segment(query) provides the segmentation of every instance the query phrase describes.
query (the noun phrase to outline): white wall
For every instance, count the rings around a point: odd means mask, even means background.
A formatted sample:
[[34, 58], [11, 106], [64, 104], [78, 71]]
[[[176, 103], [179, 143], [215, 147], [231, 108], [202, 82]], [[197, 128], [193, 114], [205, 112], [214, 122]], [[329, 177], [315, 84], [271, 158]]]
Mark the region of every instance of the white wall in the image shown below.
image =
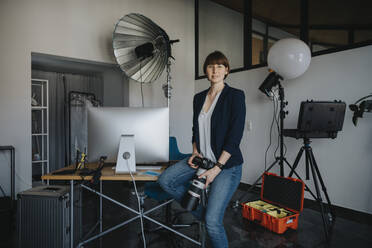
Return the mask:
[[[365, 212], [372, 213], [372, 155], [371, 151], [372, 137], [372, 116], [366, 113], [363, 119], [360, 119], [357, 128], [351, 123], [352, 113], [347, 107], [343, 129], [336, 139], [314, 139], [311, 144], [318, 165], [333, 204], [344, 207]], [[290, 113], [285, 120], [285, 128], [296, 128], [300, 102], [306, 100], [340, 100], [345, 101], [347, 105], [372, 92], [372, 72], [370, 68], [372, 61], [372, 46], [368, 46], [336, 53], [314, 57], [308, 70], [299, 78], [283, 82], [286, 99], [289, 103], [287, 109]], [[243, 89], [246, 95], [247, 113], [246, 121], [250, 120], [253, 124], [252, 130], [245, 132], [241, 146], [244, 156], [244, 162], [242, 182], [252, 184], [264, 169], [264, 153], [269, 141], [269, 128], [271, 121], [273, 108], [272, 103], [257, 89], [268, 74], [266, 67], [232, 74], [228, 76], [227, 81], [233, 86]], [[297, 140], [290, 138], [285, 138], [285, 143], [288, 149], [287, 156], [288, 161], [293, 164], [296, 155], [302, 144], [302, 140]], [[206, 80], [197, 80], [196, 85], [196, 93], [210, 86]], [[304, 157], [298, 171], [305, 180], [304, 165]], [[309, 186], [315, 191], [311, 179]], [[272, 162], [274, 158], [270, 157], [268, 164]], [[307, 194], [306, 197], [311, 199], [311, 195]], [[274, 171], [278, 172], [279, 165]]]
[[[35, 52], [66, 57], [100, 62], [115, 63], [112, 46], [112, 34], [115, 24], [123, 15], [133, 12], [144, 14], [162, 27], [171, 38], [178, 38], [182, 41], [173, 46], [173, 54], [177, 60], [172, 68], [174, 89], [174, 96], [171, 107], [170, 135], [183, 136], [191, 136], [191, 125], [192, 97], [194, 90], [194, 28], [193, 1], [183, 0], [160, 0], [156, 1], [136, 0], [80, 0], [50, 1], [39, 0], [0, 1], [0, 57], [0, 145], [13, 145], [16, 149], [16, 192], [21, 191], [31, 186], [31, 110], [30, 106], [31, 52]], [[189, 140], [179, 142], [181, 149], [191, 151]], [[156, 103], [163, 100], [153, 98], [151, 102]], [[4, 171], [0, 168], [0, 174]]]

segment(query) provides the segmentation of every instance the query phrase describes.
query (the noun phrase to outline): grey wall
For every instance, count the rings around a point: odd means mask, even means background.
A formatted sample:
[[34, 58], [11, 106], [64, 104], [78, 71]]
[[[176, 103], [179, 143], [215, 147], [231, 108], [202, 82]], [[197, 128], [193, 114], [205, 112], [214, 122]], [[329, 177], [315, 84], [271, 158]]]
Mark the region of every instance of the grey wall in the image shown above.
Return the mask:
[[[343, 129], [336, 139], [323, 139], [313, 140], [311, 144], [313, 151], [333, 204], [344, 207], [365, 212], [372, 213], [372, 155], [371, 151], [372, 137], [372, 115], [366, 113], [364, 118], [359, 120], [358, 127], [353, 126], [351, 119], [353, 113], [347, 108]], [[296, 128], [300, 102], [306, 100], [343, 100], [348, 104], [352, 104], [361, 97], [372, 92], [371, 73], [370, 66], [372, 62], [372, 46], [362, 47], [337, 53], [313, 57], [309, 69], [299, 78], [283, 82], [286, 98], [289, 102], [288, 108], [289, 114], [285, 120], [285, 128]], [[247, 113], [246, 122], [252, 121], [252, 131], [246, 130], [241, 145], [244, 156], [244, 161], [242, 182], [252, 184], [255, 180], [264, 170], [264, 156], [265, 150], [269, 143], [269, 131], [273, 110], [272, 103], [257, 89], [268, 74], [266, 67], [232, 74], [228, 76], [227, 81], [233, 86], [243, 89], [246, 95]], [[285, 143], [288, 149], [287, 158], [289, 162], [293, 164], [296, 154], [302, 145], [302, 141], [289, 138], [285, 138]], [[209, 87], [208, 80], [197, 80], [196, 85], [196, 92]], [[298, 170], [301, 176], [305, 178], [303, 157], [301, 166]], [[271, 149], [268, 165], [273, 161]], [[315, 191], [311, 181], [305, 182]], [[272, 172], [278, 172], [278, 165]], [[311, 199], [311, 195], [306, 193], [306, 197]]]
[[[174, 97], [171, 101], [171, 113], [170, 134], [177, 136], [191, 136], [191, 105], [194, 88], [194, 71], [193, 67], [194, 47], [194, 28], [193, 1], [183, 0], [160, 0], [156, 1], [136, 0], [109, 0], [105, 1], [93, 0], [67, 1], [22, 0], [18, 1], [0, 1], [0, 57], [0, 145], [13, 145], [16, 149], [16, 192], [20, 191], [31, 187], [31, 107], [30, 103], [31, 95], [31, 53], [33, 52], [112, 64], [115, 63], [112, 46], [112, 32], [117, 21], [124, 15], [132, 12], [143, 14], [151, 19], [165, 30], [171, 38], [178, 38], [182, 41], [173, 46], [173, 53], [176, 59], [172, 68], [174, 93]], [[156, 91], [164, 81], [164, 76], [153, 86], [148, 88], [149, 92]], [[192, 151], [188, 140], [180, 140], [181, 149]], [[165, 100], [156, 94], [159, 99], [151, 98], [152, 103], [160, 104]], [[140, 96], [134, 94], [130, 96], [133, 101]], [[0, 168], [0, 174], [5, 173], [5, 169]]]
[[119, 68], [111, 68], [113, 69], [105, 70], [102, 74], [104, 82], [104, 106], [110, 106], [114, 107], [125, 106], [125, 107], [129, 106], [129, 83], [127, 78]]

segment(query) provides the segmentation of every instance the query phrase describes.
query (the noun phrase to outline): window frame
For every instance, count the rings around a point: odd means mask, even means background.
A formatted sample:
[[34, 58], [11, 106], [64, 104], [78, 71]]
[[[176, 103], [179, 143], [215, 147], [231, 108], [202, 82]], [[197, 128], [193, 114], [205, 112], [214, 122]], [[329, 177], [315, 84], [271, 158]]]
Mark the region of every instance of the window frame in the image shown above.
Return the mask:
[[[347, 27], [332, 25], [309, 25], [309, 17], [308, 13], [309, 7], [309, 0], [300, 0], [300, 25], [283, 25], [276, 23], [270, 23], [260, 20], [262, 22], [266, 25], [266, 30], [264, 34], [260, 32], [253, 30], [252, 25], [253, 16], [252, 15], [252, 0], [244, 0], [244, 7], [243, 40], [243, 51], [244, 56], [243, 59], [244, 63], [243, 67], [231, 69], [230, 73], [240, 72], [267, 66], [267, 62], [254, 65], [252, 65], [252, 34], [256, 34], [264, 37], [264, 53], [267, 57], [268, 49], [268, 39], [279, 40], [277, 38], [269, 36], [268, 33], [269, 27], [274, 27], [279, 28], [283, 27], [300, 28], [300, 39], [310, 46], [311, 52], [312, 50], [312, 46], [322, 44], [315, 42], [309, 44], [309, 31], [312, 30], [328, 29], [339, 30], [345, 30], [349, 32], [348, 39], [348, 45], [331, 48], [315, 52], [312, 53], [312, 57], [353, 49], [370, 45], [372, 45], [372, 40], [368, 40], [354, 43], [354, 32], [367, 29], [372, 29], [372, 25], [363, 25], [360, 27]], [[199, 4], [199, 0], [194, 0], [195, 49], [195, 80], [206, 78], [206, 75], [199, 75]]]

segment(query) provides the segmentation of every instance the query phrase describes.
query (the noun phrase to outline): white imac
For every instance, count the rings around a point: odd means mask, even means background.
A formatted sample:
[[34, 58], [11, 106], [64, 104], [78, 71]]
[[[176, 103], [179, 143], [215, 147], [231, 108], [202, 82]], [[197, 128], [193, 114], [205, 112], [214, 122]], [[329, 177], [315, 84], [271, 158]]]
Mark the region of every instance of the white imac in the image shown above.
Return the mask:
[[147, 165], [152, 165], [156, 163], [165, 162], [169, 162], [169, 108], [164, 107], [160, 108], [122, 107], [88, 107], [88, 160], [91, 162], [97, 162], [101, 156], [107, 156], [107, 162], [111, 162], [116, 163], [116, 173], [127, 173], [136, 171], [136, 164]]

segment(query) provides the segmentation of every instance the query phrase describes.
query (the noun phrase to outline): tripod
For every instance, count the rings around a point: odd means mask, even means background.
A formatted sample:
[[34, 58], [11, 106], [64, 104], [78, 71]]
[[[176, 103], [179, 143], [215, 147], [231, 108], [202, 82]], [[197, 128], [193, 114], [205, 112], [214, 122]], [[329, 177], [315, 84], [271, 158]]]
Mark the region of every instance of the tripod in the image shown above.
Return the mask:
[[[297, 177], [301, 179], [295, 171], [305, 150], [306, 178], [309, 181], [309, 167], [310, 167], [313, 180], [316, 191], [316, 197], [313, 193], [306, 185], [306, 190], [310, 193], [319, 205], [320, 207], [323, 224], [325, 235], [327, 242], [329, 239], [329, 227], [333, 222], [334, 224], [335, 216], [324, 182], [322, 178], [314, 156], [312, 149], [310, 145], [310, 138], [303, 137], [303, 145], [299, 151], [297, 155], [291, 171], [288, 177], [290, 177], [295, 173]], [[318, 179], [320, 183], [328, 205], [325, 205], [324, 206], [319, 186]], [[326, 214], [326, 210], [328, 214], [328, 219], [326, 218]]]

